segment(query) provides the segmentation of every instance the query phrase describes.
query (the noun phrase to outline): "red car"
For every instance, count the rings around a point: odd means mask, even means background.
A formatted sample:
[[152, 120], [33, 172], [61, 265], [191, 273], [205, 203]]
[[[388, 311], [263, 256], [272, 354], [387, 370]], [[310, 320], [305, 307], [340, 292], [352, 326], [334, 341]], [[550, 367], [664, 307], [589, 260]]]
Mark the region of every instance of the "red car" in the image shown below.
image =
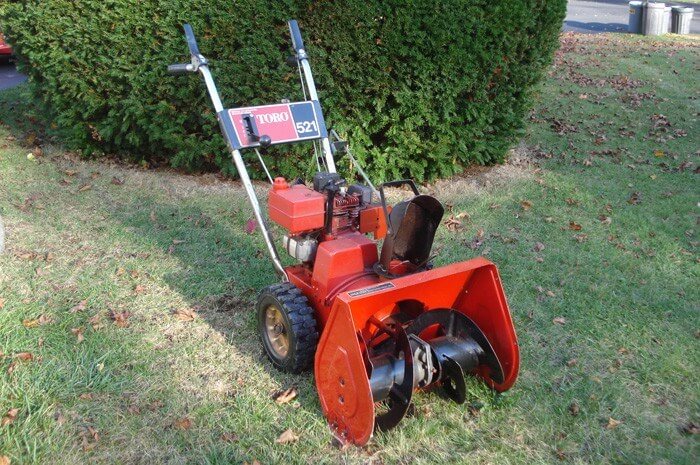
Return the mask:
[[9, 44], [6, 43], [4, 39], [4, 35], [0, 32], [0, 59], [6, 59], [11, 57], [13, 52], [12, 53], [12, 49]]

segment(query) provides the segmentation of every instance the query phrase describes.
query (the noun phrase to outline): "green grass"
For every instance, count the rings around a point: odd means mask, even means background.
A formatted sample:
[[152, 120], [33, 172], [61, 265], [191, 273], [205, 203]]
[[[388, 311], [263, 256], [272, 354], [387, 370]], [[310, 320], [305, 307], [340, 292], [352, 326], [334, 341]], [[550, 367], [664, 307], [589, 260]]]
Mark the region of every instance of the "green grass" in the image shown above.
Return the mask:
[[[506, 166], [470, 170], [465, 176], [427, 186], [457, 213], [469, 213], [459, 231], [439, 230], [435, 245], [440, 265], [484, 254], [499, 266], [522, 348], [522, 368], [518, 382], [510, 392], [497, 396], [472, 379], [468, 382], [469, 402], [484, 405], [476, 414], [431, 394], [416, 395], [416, 414], [363, 448], [337, 449], [331, 442], [310, 375], [290, 376], [275, 371], [264, 358], [255, 333], [253, 306], [256, 290], [274, 280], [260, 237], [245, 234], [245, 224], [252, 216], [239, 185], [210, 175], [195, 177], [168, 171], [147, 171], [108, 162], [83, 161], [52, 144], [52, 135], [39, 130], [41, 110], [27, 103], [24, 87], [0, 93], [0, 208], [7, 230], [7, 251], [0, 259], [0, 416], [17, 407], [16, 419], [0, 428], [0, 453], [16, 463], [321, 463], [519, 463], [696, 464], [700, 450], [697, 436], [684, 433], [683, 426], [700, 423], [698, 388], [700, 311], [698, 244], [698, 89], [694, 73], [700, 49], [694, 39], [653, 40], [628, 37], [565, 35], [563, 49], [542, 88], [523, 143]], [[298, 385], [298, 400], [279, 406], [269, 397], [276, 390]], [[289, 427], [301, 437], [295, 444], [279, 445], [274, 440]], [[197, 310], [197, 320], [179, 321], [171, 312], [185, 308]], [[110, 312], [129, 312], [128, 327], [119, 327], [109, 318]], [[43, 155], [31, 161], [26, 143], [43, 142]], [[51, 320], [34, 328], [22, 325], [43, 315]], [[31, 352], [35, 360], [19, 362], [16, 353]], [[484, 242], [472, 249], [472, 240], [481, 228]], [[84, 340], [79, 343], [73, 328], [83, 328]], [[670, 122], [651, 133], [654, 121]], [[614, 428], [605, 427], [612, 418], [621, 422]], [[553, 324], [555, 317], [565, 317], [565, 325]], [[84, 299], [85, 309], [71, 312]], [[234, 432], [236, 441], [221, 439]]]

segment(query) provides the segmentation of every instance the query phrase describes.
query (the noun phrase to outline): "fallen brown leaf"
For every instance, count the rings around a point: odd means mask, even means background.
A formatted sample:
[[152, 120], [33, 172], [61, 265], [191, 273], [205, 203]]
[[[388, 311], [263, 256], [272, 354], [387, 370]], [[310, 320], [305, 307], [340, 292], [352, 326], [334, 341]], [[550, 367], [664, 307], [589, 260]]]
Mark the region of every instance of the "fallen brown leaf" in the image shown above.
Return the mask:
[[91, 184], [84, 184], [79, 187], [78, 192], [84, 192], [89, 190], [92, 188]]
[[633, 192], [627, 202], [632, 205], [636, 205], [640, 203], [641, 199], [641, 193], [639, 192]]
[[97, 331], [103, 327], [103, 325], [101, 322], [101, 318], [99, 314], [96, 314], [87, 321], [92, 325], [93, 330]]
[[566, 363], [567, 366], [570, 367], [576, 366], [578, 362], [577, 358], [575, 358], [568, 360]]
[[82, 441], [82, 447], [83, 451], [89, 451], [95, 448], [100, 438], [98, 431], [92, 426], [86, 426], [80, 434]]
[[13, 357], [21, 361], [32, 361], [34, 358], [33, 354], [28, 352], [22, 352], [15, 354]]
[[553, 319], [553, 323], [556, 324], [561, 325], [565, 325], [566, 323], [566, 319], [563, 317], [556, 317]]
[[456, 231], [461, 228], [462, 224], [462, 222], [455, 218], [453, 214], [443, 223], [447, 228], [448, 230], [452, 231]]
[[299, 440], [299, 436], [295, 433], [294, 433], [292, 429], [286, 429], [275, 441], [276, 443], [281, 444], [285, 444], [295, 442]]
[[531, 209], [533, 205], [533, 204], [531, 201], [527, 200], [522, 200], [520, 204], [522, 209], [525, 211], [527, 211]]
[[79, 398], [83, 400], [90, 400], [94, 399], [94, 394], [92, 393], [84, 393], [80, 395], [79, 394]]
[[223, 433], [220, 437], [221, 440], [225, 442], [231, 442], [229, 443], [237, 442], [239, 439], [238, 435], [232, 432], [226, 432], [228, 433]]
[[64, 424], [66, 419], [62, 412], [59, 410], [57, 410], [54, 415], [54, 419], [57, 423], [59, 426]]
[[87, 306], [87, 300], [82, 300], [77, 304], [70, 309], [70, 313], [77, 313], [77, 312], [85, 310]]
[[580, 408], [579, 404], [575, 401], [573, 401], [569, 406], [569, 408], [568, 408], [571, 415], [576, 416], [580, 413]]
[[38, 318], [36, 319], [25, 319], [21, 322], [25, 328], [34, 328], [39, 326], [39, 320]]
[[146, 291], [146, 287], [140, 284], [137, 284], [134, 288], [134, 292], [138, 294], [142, 293]]
[[16, 368], [17, 364], [17, 361], [12, 361], [9, 365], [7, 369], [7, 374], [10, 375], [13, 373]]
[[192, 420], [187, 417], [182, 417], [184, 418], [176, 419], [173, 423], [173, 427], [176, 429], [183, 430], [187, 430], [191, 428], [192, 426]]
[[285, 390], [279, 391], [272, 395], [273, 400], [278, 404], [284, 404], [289, 402], [296, 398], [298, 393], [297, 388], [293, 386]]
[[544, 244], [540, 242], [536, 242], [535, 247], [534, 245], [533, 250], [536, 252], [540, 252], [544, 250], [545, 249], [545, 245]]
[[83, 333], [85, 328], [79, 327], [76, 328], [72, 328], [71, 331], [77, 338], [77, 343], [81, 343], [84, 339]]
[[700, 433], [700, 426], [693, 422], [691, 421], [681, 426], [681, 432], [688, 435], [694, 435]]
[[6, 302], [4, 298], [0, 298], [0, 309], [4, 308], [5, 302]]
[[196, 312], [192, 309], [187, 307], [183, 307], [173, 311], [173, 313], [178, 320], [183, 321], [192, 321], [198, 316]]
[[582, 226], [574, 221], [570, 221], [569, 225], [569, 229], [576, 231], [580, 231], [582, 228]]
[[118, 327], [123, 328], [130, 326], [128, 321], [127, 321], [131, 314], [127, 311], [118, 312], [110, 311], [110, 317]]
[[8, 410], [6, 414], [4, 415], [0, 421], [0, 427], [4, 427], [5, 426], [13, 423], [16, 418], [18, 413], [19, 413], [19, 409], [17, 408], [13, 408], [9, 410]]
[[611, 217], [604, 215], [600, 215], [598, 218], [601, 223], [608, 225], [610, 225], [612, 221]]
[[11, 459], [8, 457], [4, 455], [0, 455], [0, 465], [11, 465]]
[[622, 422], [621, 420], [617, 420], [611, 417], [609, 417], [608, 421], [605, 426], [606, 429], [613, 429], [619, 426]]
[[122, 185], [124, 184], [124, 180], [115, 176], [114, 176], [111, 181], [111, 184], [116, 185]]

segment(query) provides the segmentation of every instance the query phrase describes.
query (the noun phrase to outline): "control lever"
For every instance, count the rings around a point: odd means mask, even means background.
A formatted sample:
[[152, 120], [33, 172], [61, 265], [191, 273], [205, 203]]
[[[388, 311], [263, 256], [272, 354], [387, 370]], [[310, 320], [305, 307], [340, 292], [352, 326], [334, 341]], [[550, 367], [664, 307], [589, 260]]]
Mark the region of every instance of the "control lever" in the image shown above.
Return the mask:
[[246, 114], [248, 115], [243, 115], [242, 119], [248, 136], [251, 140], [255, 142], [259, 142], [261, 148], [264, 149], [268, 148], [272, 142], [270, 137], [266, 135], [260, 135], [257, 126], [255, 122], [255, 118], [253, 114]]

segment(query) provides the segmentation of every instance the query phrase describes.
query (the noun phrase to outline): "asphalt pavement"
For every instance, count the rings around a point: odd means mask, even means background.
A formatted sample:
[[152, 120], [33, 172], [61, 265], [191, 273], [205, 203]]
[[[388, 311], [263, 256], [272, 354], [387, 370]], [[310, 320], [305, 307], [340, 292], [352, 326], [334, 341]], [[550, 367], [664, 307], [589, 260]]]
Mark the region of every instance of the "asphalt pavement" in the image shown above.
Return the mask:
[[[629, 13], [629, 2], [625, 0], [569, 0], [567, 14], [564, 24], [564, 31], [571, 31], [583, 33], [626, 32], [628, 27]], [[692, 7], [696, 9], [691, 26], [691, 33], [700, 35], [700, 5], [685, 4], [681, 2], [670, 2], [666, 5], [680, 5]]]
[[1, 90], [15, 86], [25, 81], [27, 77], [17, 72], [13, 64], [9, 63], [0, 63], [0, 90]]

